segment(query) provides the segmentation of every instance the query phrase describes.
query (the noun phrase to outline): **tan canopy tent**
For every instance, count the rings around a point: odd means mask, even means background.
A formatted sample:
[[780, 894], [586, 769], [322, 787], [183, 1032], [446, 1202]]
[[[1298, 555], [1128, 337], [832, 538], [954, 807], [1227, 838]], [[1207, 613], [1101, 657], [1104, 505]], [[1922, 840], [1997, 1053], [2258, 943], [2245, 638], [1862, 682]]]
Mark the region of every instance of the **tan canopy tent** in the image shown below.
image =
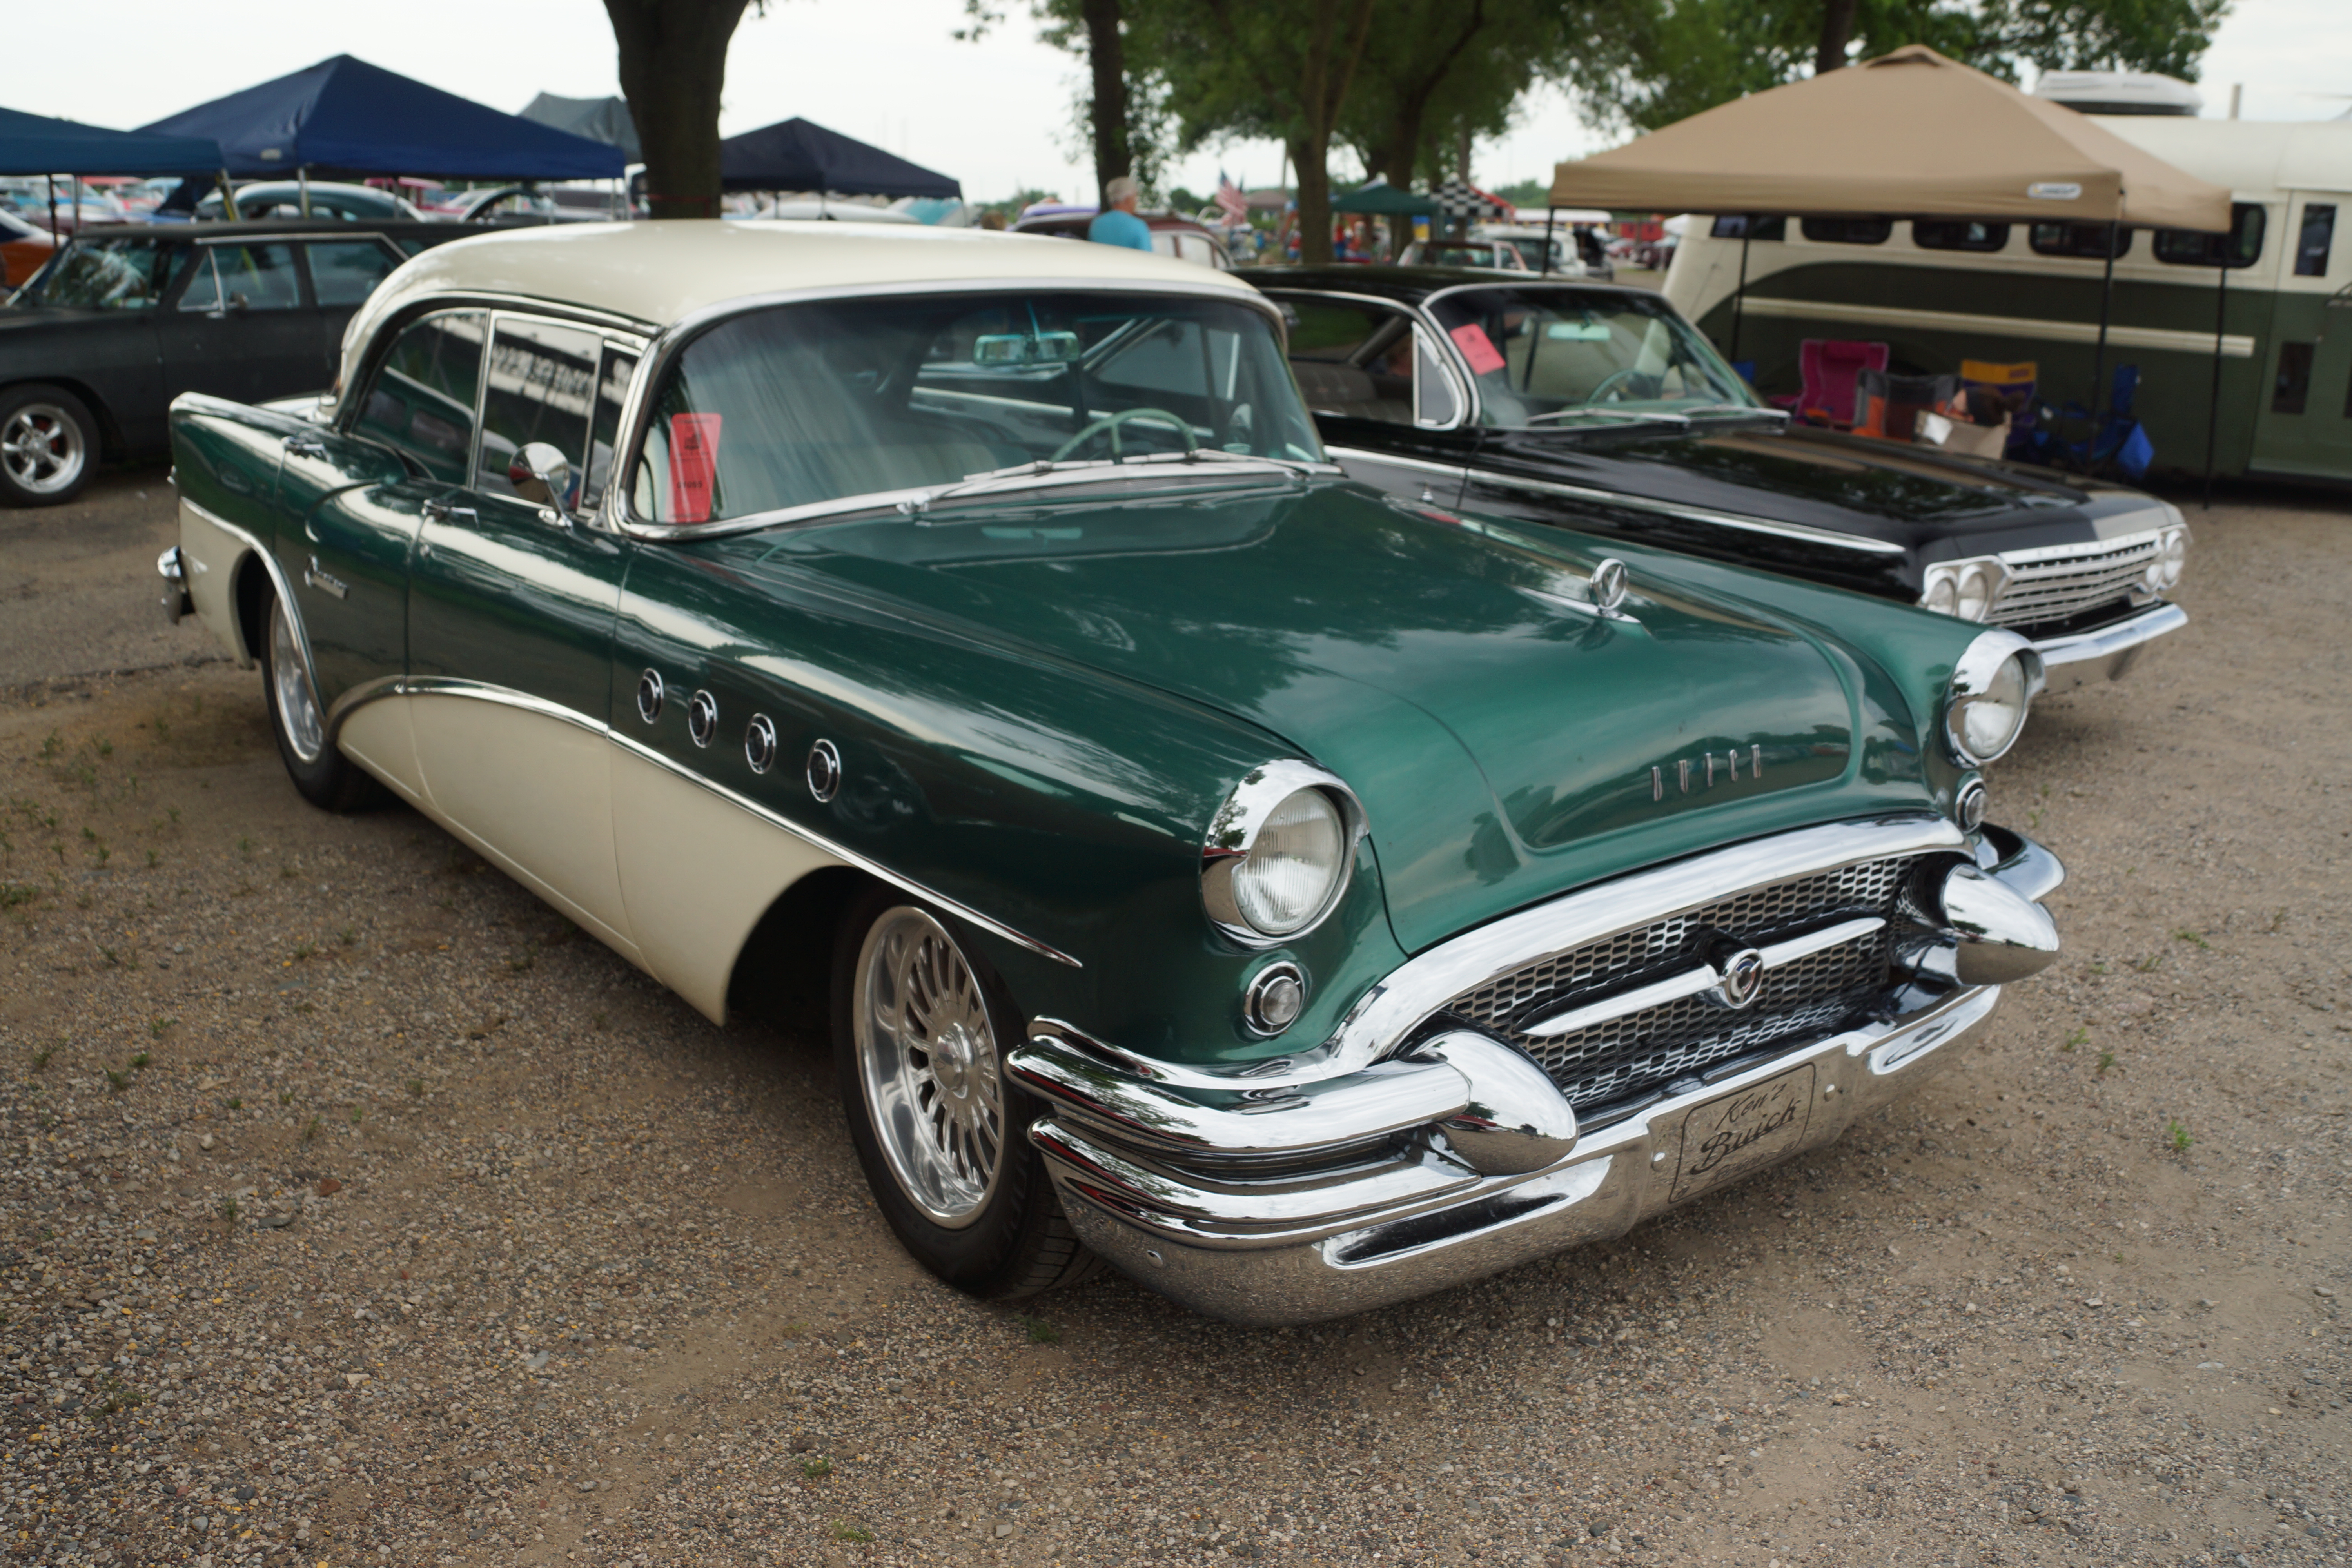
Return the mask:
[[[2114, 232], [2125, 225], [2226, 235], [2232, 223], [2231, 194], [2130, 144], [2076, 110], [2043, 100], [1916, 44], [1875, 58], [1726, 103], [1604, 153], [1556, 165], [1552, 204], [1717, 215], [1923, 216], [2108, 225], [2110, 231], [2091, 399], [2092, 443], [2098, 439], [2113, 277]], [[1735, 297], [1730, 356], [1737, 360], [1748, 251], [1744, 225], [1739, 286]], [[2221, 342], [2217, 302], [2213, 411], [2218, 416]], [[2224, 289], [2223, 241], [2213, 247]]]
[[1922, 46], [1909, 46], [1877, 58], [1720, 105], [1608, 153], [1556, 165], [1553, 205], [1717, 214], [1916, 216], [2033, 221], [2111, 222], [2219, 233], [2230, 226], [2230, 192], [2167, 165], [2068, 107], [2039, 99]]

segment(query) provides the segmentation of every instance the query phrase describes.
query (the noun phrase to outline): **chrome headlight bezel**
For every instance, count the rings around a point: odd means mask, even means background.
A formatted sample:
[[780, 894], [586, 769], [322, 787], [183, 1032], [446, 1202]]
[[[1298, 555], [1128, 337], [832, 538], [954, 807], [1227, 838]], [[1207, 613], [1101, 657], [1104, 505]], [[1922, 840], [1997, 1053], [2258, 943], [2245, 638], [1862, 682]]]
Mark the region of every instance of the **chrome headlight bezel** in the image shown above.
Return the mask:
[[2185, 572], [2186, 551], [2191, 539], [2191, 530], [2179, 517], [2178, 509], [2166, 502], [2167, 510], [2172, 514], [2173, 521], [2158, 531], [2158, 552], [2143, 573], [2137, 592], [2149, 598], [2160, 598], [2177, 588]]
[[[1357, 849], [1366, 829], [1365, 811], [1352, 789], [1329, 771], [1295, 758], [1265, 763], [1246, 774], [1221, 805], [1202, 839], [1201, 885], [1203, 909], [1211, 923], [1228, 939], [1248, 949], [1272, 948], [1301, 940], [1319, 926], [1342, 901], [1351, 881]], [[1338, 810], [1342, 830], [1339, 862], [1318, 903], [1308, 916], [1296, 926], [1278, 931], [1262, 930], [1249, 921], [1233, 881], [1244, 866], [1262, 829], [1282, 804], [1306, 789], [1320, 793]]]
[[[1956, 663], [1940, 721], [1946, 748], [1952, 760], [1964, 767], [1978, 767], [1998, 759], [2012, 747], [2029, 719], [2032, 699], [2043, 689], [2045, 676], [2042, 657], [2027, 638], [2012, 631], [1994, 628], [1975, 637]], [[2021, 689], [2017, 719], [1996, 746], [1980, 751], [1969, 745], [1966, 721], [1970, 707], [1991, 699], [2001, 673], [2013, 660], [2019, 668]]]
[[[1981, 625], [1989, 620], [2011, 581], [2011, 569], [1997, 556], [1987, 555], [1932, 563], [1924, 569], [1919, 605], [1930, 611]], [[1962, 607], [1971, 589], [1980, 596], [1980, 606], [1972, 614]]]

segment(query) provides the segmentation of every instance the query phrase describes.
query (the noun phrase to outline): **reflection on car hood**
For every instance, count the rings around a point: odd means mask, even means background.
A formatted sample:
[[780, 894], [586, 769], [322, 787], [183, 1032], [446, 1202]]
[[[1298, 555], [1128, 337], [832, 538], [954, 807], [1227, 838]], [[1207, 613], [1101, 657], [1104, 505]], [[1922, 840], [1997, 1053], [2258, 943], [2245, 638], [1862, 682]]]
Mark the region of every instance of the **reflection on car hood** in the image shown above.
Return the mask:
[[887, 596], [915, 615], [1101, 668], [1248, 719], [1343, 777], [1364, 799], [1399, 940], [1408, 950], [1580, 882], [1724, 841], [1885, 805], [1886, 768], [1873, 768], [1879, 795], [1854, 800], [1856, 700], [1846, 658], [1741, 604], [1679, 594], [1664, 582], [1636, 582], [1625, 621], [1602, 620], [1574, 607], [1597, 550], [1549, 529], [1517, 532], [1376, 499], [1352, 484], [1322, 482], [1230, 488], [1138, 500], [990, 505], [916, 525], [896, 516], [740, 539], [728, 552], [738, 573], [814, 573]]

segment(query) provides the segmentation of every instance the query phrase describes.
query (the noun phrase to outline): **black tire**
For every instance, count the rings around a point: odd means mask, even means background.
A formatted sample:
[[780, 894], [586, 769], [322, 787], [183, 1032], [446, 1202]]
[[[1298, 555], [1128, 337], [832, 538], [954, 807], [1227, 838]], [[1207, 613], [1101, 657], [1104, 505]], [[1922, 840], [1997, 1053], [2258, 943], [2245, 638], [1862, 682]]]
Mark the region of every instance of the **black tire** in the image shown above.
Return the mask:
[[[1001, 1051], [1021, 1037], [1019, 1018], [992, 972], [972, 955], [969, 943], [948, 919], [893, 889], [877, 886], [852, 900], [838, 927], [833, 970], [831, 1005], [837, 1073], [852, 1140], [870, 1186], [890, 1226], [914, 1258], [941, 1280], [985, 1300], [1013, 1300], [1090, 1279], [1105, 1266], [1078, 1241], [1062, 1211], [1041, 1157], [1025, 1134], [1041, 1108], [1002, 1076]], [[958, 1225], [942, 1224], [929, 1213], [886, 1153], [861, 1053], [858, 1015], [865, 1003], [868, 939], [901, 924], [911, 914], [945, 937], [976, 985], [998, 1061], [996, 1079], [1003, 1110], [996, 1173], [985, 1197]]]
[[[262, 594], [261, 659], [265, 695], [272, 731], [282, 763], [299, 793], [312, 805], [331, 812], [346, 813], [382, 804], [386, 795], [380, 783], [342, 755], [325, 736], [323, 716], [308, 676], [291, 645], [291, 626], [273, 585]], [[307, 704], [308, 714], [288, 710]]]
[[30, 383], [0, 390], [0, 500], [17, 507], [53, 506], [70, 500], [88, 484], [102, 455], [100, 426], [88, 407], [75, 394], [47, 384]]

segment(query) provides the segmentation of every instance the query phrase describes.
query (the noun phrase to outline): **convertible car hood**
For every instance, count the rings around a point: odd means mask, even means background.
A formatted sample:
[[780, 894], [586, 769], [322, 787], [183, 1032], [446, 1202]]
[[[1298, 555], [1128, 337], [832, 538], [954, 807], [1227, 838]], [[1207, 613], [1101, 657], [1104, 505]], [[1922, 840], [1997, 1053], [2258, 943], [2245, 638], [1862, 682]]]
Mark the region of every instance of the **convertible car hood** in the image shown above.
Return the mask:
[[1670, 437], [1638, 430], [1531, 437], [1488, 433], [1490, 458], [1549, 479], [1716, 510], [1847, 531], [1910, 547], [1957, 535], [1985, 550], [2096, 539], [2104, 519], [2127, 514], [2141, 518], [2155, 504], [2136, 491], [1936, 452], [1929, 448], [1798, 427], [1779, 430], [1746, 424], [1713, 432]]
[[1364, 801], [1399, 940], [1409, 950], [1585, 879], [1839, 810], [1818, 797], [1850, 776], [1856, 719], [1850, 664], [1744, 605], [1679, 595], [1663, 583], [1636, 582], [1621, 620], [1589, 613], [1583, 542], [1543, 529], [1519, 532], [1379, 500], [1352, 486], [1317, 481], [1129, 500], [944, 510], [929, 521], [861, 521], [731, 542], [736, 572], [814, 574], [920, 616], [1103, 669], [1248, 719], [1348, 781]]

